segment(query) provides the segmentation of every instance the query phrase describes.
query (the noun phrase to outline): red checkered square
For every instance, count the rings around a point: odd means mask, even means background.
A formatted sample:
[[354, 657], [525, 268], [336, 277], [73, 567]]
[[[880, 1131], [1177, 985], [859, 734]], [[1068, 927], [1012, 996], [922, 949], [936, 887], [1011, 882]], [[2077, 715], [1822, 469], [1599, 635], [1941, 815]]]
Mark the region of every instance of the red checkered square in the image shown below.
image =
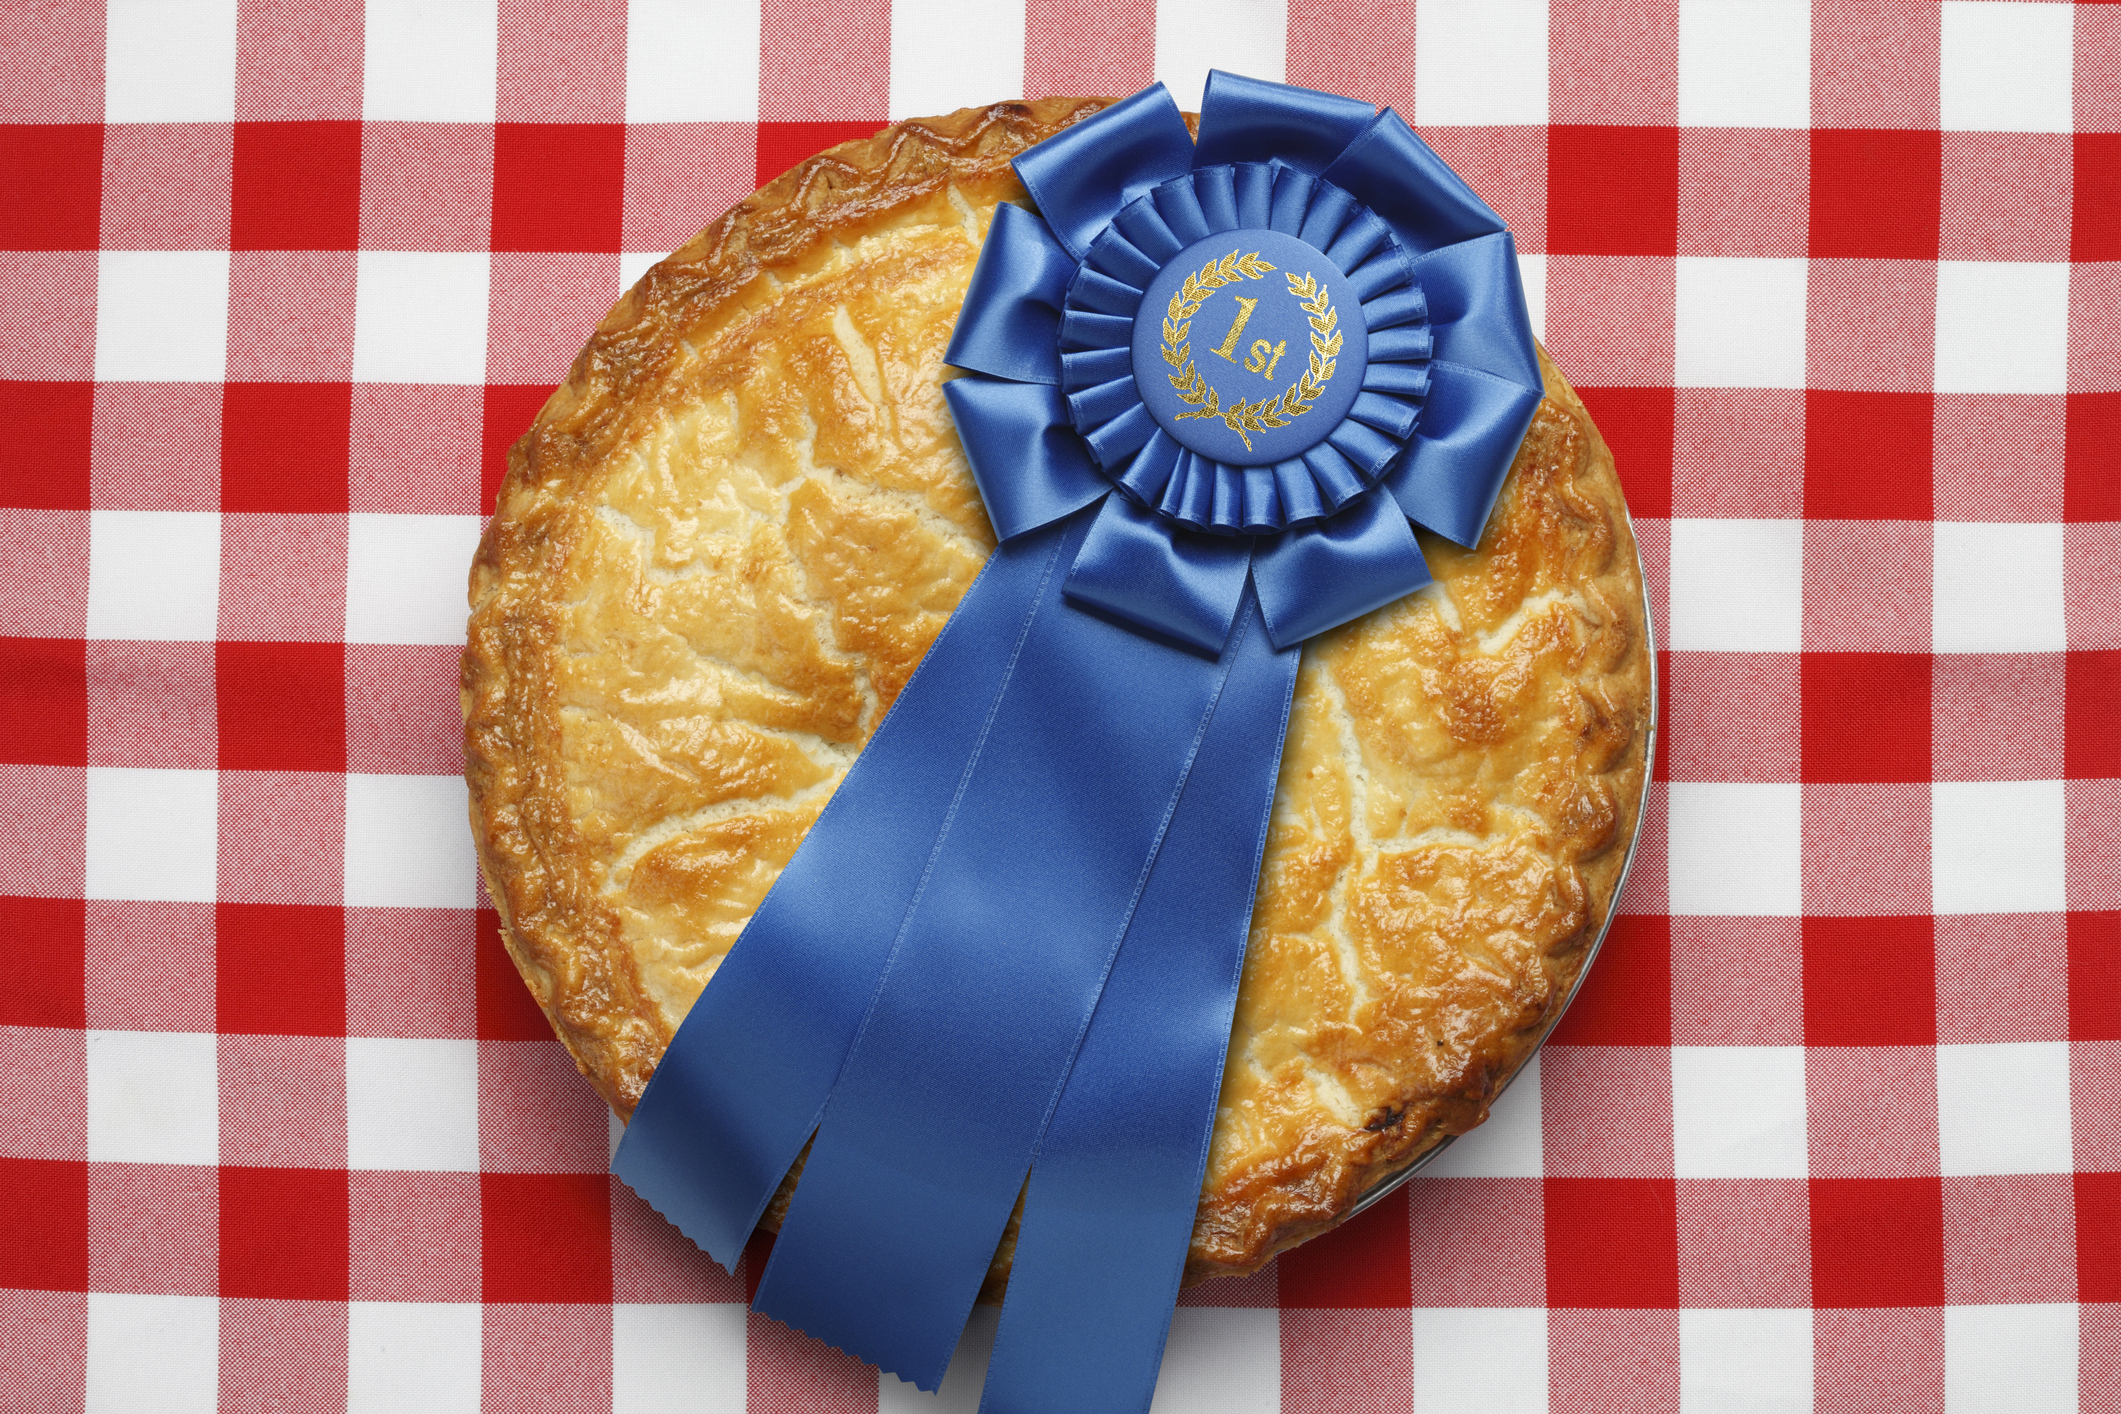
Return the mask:
[[[612, 1314], [608, 1306], [488, 1305], [483, 1314], [481, 1409], [496, 1414], [543, 1414], [550, 1410], [601, 1410], [612, 1406]], [[874, 1367], [855, 1366], [867, 1372], [874, 1399]], [[758, 1404], [747, 1399], [747, 1408], [756, 1409]], [[833, 1406], [819, 1404], [820, 1414]]]
[[1945, 1414], [1944, 1312], [1940, 1309], [1821, 1309], [1814, 1313], [1814, 1407], [1824, 1410], [1892, 1410], [1896, 1414]]
[[227, 513], [221, 522], [221, 566], [218, 637], [229, 641], [338, 643], [344, 638], [347, 524], [343, 515], [272, 513]]
[[1639, 257], [1672, 256], [1677, 253], [1678, 201], [1678, 130], [1673, 127], [1574, 126], [1557, 124], [1549, 128], [1547, 248], [1554, 254]]
[[1667, 1178], [1547, 1178], [1546, 1185], [1547, 1299], [1550, 1306], [1670, 1309], [1677, 1306], [1676, 1214], [1674, 1180]]
[[[358, 257], [353, 250], [337, 251], [238, 251], [231, 255], [228, 378], [241, 382], [343, 382], [352, 374]], [[322, 465], [344, 464], [346, 431], [345, 414], [341, 411], [323, 425], [334, 430], [336, 445], [329, 447]], [[297, 443], [304, 456], [281, 474], [302, 475], [310, 459], [307, 444]], [[275, 509], [269, 504], [231, 509]]]
[[[1154, 81], [1155, 14], [1148, 6], [1121, 7], [1097, 3], [1093, 0], [1026, 0], [1024, 87], [1025, 94], [1130, 94]], [[1309, 34], [1290, 33], [1288, 44], [1289, 82], [1308, 83], [1296, 75], [1307, 59]], [[1367, 16], [1387, 7], [1365, 4], [1359, 12]], [[1366, 88], [1344, 90], [1365, 97], [1374, 97]], [[1411, 69], [1411, 53], [1400, 62]]]
[[2066, 396], [2065, 519], [2072, 522], [2121, 521], [2121, 478], [2113, 475], [2106, 459], [2117, 435], [2121, 435], [2121, 394], [2081, 393]]
[[2052, 780], [2063, 776], [2064, 732], [2065, 654], [1942, 654], [1933, 659], [1934, 779], [1942, 781], [1995, 780]]
[[863, 118], [851, 120], [823, 120], [761, 121], [756, 128], [755, 178], [757, 185], [763, 186], [807, 159], [843, 143], [872, 136], [883, 126], [880, 119]]
[[104, 384], [95, 386], [90, 475], [91, 504], [100, 509], [179, 511], [213, 511], [219, 509], [222, 443], [219, 427], [225, 398], [221, 386], [205, 384]]
[[104, 69], [105, 27], [103, 6], [79, 1], [25, 8], [10, 16], [10, 43], [0, 47], [0, 121], [11, 123], [100, 123], [104, 114]]
[[0, 343], [0, 380], [86, 381], [94, 377], [95, 315], [99, 263], [95, 251], [0, 252], [0, 297], [9, 313], [8, 338]]
[[1678, 1304], [1686, 1308], [1799, 1308], [1811, 1305], [1811, 1239], [1808, 1185], [1803, 1179], [1680, 1179], [1676, 1184], [1678, 1247]]
[[1327, 1233], [1277, 1258], [1280, 1308], [1297, 1309], [1407, 1308], [1411, 1303], [1411, 1236], [1408, 1204], [1403, 1191]]
[[350, 1036], [448, 1039], [473, 1039], [476, 1033], [474, 965], [474, 913], [468, 909], [343, 909], [347, 957], [359, 961], [345, 970], [346, 1033]]
[[104, 129], [100, 124], [32, 125], [0, 125], [0, 167], [10, 178], [0, 190], [0, 247], [29, 250], [80, 250], [97, 248], [100, 223]]
[[[87, 1159], [87, 1068], [85, 1040], [81, 1031], [47, 1026], [0, 1024], [0, 1073], [9, 1077], [10, 1103], [0, 1109], [0, 1155], [18, 1159], [81, 1161]], [[35, 939], [24, 939], [24, 953], [35, 947]]]
[[742, 1283], [690, 1242], [675, 1227], [623, 1184], [614, 1183], [611, 1190], [614, 1284], [613, 1300], [622, 1303], [735, 1303], [747, 1300]]
[[223, 771], [219, 778], [219, 842], [217, 895], [225, 902], [337, 905], [343, 898], [345, 776], [335, 773], [300, 771]]
[[1279, 1414], [1342, 1414], [1348, 1410], [1407, 1407], [1405, 1400], [1389, 1397], [1380, 1407], [1381, 1392], [1412, 1390], [1414, 1356], [1410, 1313], [1405, 1309], [1331, 1311], [1283, 1308], [1278, 1321], [1280, 1364]]
[[[80, 1406], [85, 1379], [86, 1354], [87, 1296], [80, 1291], [0, 1290], [0, 1368], [10, 1371], [9, 1392], [25, 1411], [59, 1411]], [[0, 51], [0, 82], [6, 82], [4, 70], [8, 56]]]
[[456, 774], [463, 769], [463, 729], [455, 698], [460, 650], [440, 645], [353, 645], [345, 647], [346, 725], [344, 739], [348, 770], [388, 774]]
[[[2068, 258], [2080, 262], [2121, 260], [2121, 205], [2111, 200], [2085, 199], [2073, 202]], [[2070, 140], [2074, 191], [2090, 199], [2094, 193], [2121, 191], [2121, 133], [2079, 131]]]
[[2068, 1037], [2073, 1041], [2121, 1041], [2121, 913], [2085, 911], [2066, 914]]
[[1922, 782], [1930, 780], [1932, 749], [1932, 660], [1928, 655], [1812, 652], [1801, 655], [1803, 780], [1814, 783], [1877, 781]]
[[[87, 1164], [0, 1157], [0, 1204], [16, 1218], [0, 1227], [0, 1287], [83, 1291], [87, 1277]], [[36, 1214], [36, 1221], [21, 1221], [24, 1214]]]
[[1673, 1171], [1671, 1057], [1664, 1046], [1549, 1046], [1540, 1055], [1545, 1170], [1548, 1174], [1592, 1178], [1620, 1177], [1668, 1180]]
[[480, 1175], [483, 1240], [483, 1299], [488, 1302], [609, 1302], [612, 1298], [611, 1242], [609, 1180], [602, 1172], [573, 1174], [484, 1172]]
[[1804, 533], [1804, 647], [1809, 652], [1927, 653], [1932, 645], [1932, 591], [1934, 532], [1926, 517], [1920, 521], [1808, 521]]
[[9, 589], [0, 599], [0, 635], [34, 638], [79, 637], [85, 630], [89, 568], [90, 517], [86, 511], [11, 510], [0, 506], [0, 579]]
[[488, 377], [497, 383], [538, 384], [548, 388], [564, 378], [575, 354], [620, 295], [616, 230], [608, 253], [496, 254], [493, 259], [489, 332]]
[[2066, 616], [2070, 647], [2076, 650], [2121, 648], [2121, 523], [2071, 524], [2065, 528], [2065, 574]]
[[317, 1037], [343, 1037], [347, 1032], [347, 934], [344, 910], [337, 907], [224, 903], [216, 906], [217, 1030], [223, 1034]]
[[867, 1414], [877, 1397], [878, 1380], [875, 1369], [755, 1311], [746, 1317], [747, 1410], [754, 1414]]
[[506, 473], [510, 448], [527, 431], [554, 389], [549, 383], [524, 386], [489, 385], [485, 390], [482, 414], [481, 490], [478, 508], [482, 515], [491, 511]]
[[76, 768], [0, 765], [0, 894], [39, 897], [80, 897], [85, 883], [86, 772]]
[[1651, 1047], [1671, 1045], [1672, 1016], [1672, 971], [1671, 920], [1662, 916], [1616, 915], [1598, 951], [1596, 961], [1551, 1038], [1559, 1046], [1597, 1045]]
[[40, 898], [0, 897], [0, 934], [12, 939], [9, 986], [0, 995], [0, 1026], [79, 1028], [84, 1026], [85, 906], [78, 898]]
[[99, 1163], [89, 1166], [87, 1203], [89, 1212], [88, 1289], [100, 1292], [212, 1296], [219, 1291], [220, 1184], [215, 1169], [191, 1166]]
[[1663, 720], [1658, 766], [1668, 779], [1690, 782], [1793, 782], [1799, 780], [1801, 705], [1799, 655], [1770, 653], [1678, 652], [1667, 655], [1666, 687], [1671, 705]]
[[[213, 1032], [216, 1013], [216, 908], [212, 904], [89, 900], [84, 907], [84, 1005], [87, 1025], [96, 1029]], [[154, 986], [141, 986], [142, 977], [154, 977]]]
[[1676, 451], [1676, 411], [1674, 390], [1656, 387], [1578, 387], [1578, 391], [1588, 407], [1599, 430], [1613, 452], [1631, 514], [1637, 518], [1668, 518], [1673, 512]]
[[223, 1035], [219, 1039], [220, 1162], [265, 1167], [344, 1169], [347, 1161], [346, 1050], [343, 1038], [284, 1035]]
[[1946, 1178], [1942, 1180], [1945, 1300], [1954, 1305], [2069, 1302], [2078, 1298], [2076, 1213], [2072, 1177], [2064, 1173]]
[[233, 129], [228, 123], [115, 124], [104, 131], [100, 246], [110, 250], [225, 250], [230, 240]]
[[1932, 260], [1938, 259], [1942, 152], [1939, 133], [1933, 131], [1847, 130], [1821, 129], [1811, 133], [1810, 174], [1810, 253], [1816, 258]]
[[1672, 920], [1673, 946], [1672, 1044], [1698, 1046], [1724, 1045], [1785, 1046], [1803, 1043], [1801, 919], [1782, 917], [1680, 917]]
[[222, 425], [222, 503], [234, 512], [343, 514], [349, 505], [347, 464], [352, 390], [345, 383], [229, 383], [225, 385]]
[[221, 1414], [276, 1414], [289, 1409], [324, 1409], [338, 1406], [346, 1397], [348, 1366], [348, 1317], [343, 1301], [259, 1300], [224, 1297], [220, 1305], [219, 1377]]
[[1678, 255], [1799, 258], [1808, 254], [1810, 144], [1805, 133], [1784, 129], [1680, 128], [1678, 140]]
[[2070, 1048], [2073, 1164], [2081, 1172], [2121, 1172], [2121, 1106], [2115, 1098], [2121, 1095], [2121, 1045], [2102, 1040], [2073, 1042]]
[[307, 121], [303, 122], [240, 122], [234, 126], [232, 207], [229, 243], [236, 250], [308, 250], [351, 251], [360, 244], [361, 123], [352, 121]]
[[479, 387], [359, 384], [351, 389], [348, 477], [349, 509], [359, 512], [434, 514], [477, 514], [491, 507], [480, 499], [483, 393]]
[[236, 116], [241, 120], [357, 119], [361, 114], [364, 31], [361, 7], [346, 0], [320, 4], [312, 0], [246, 0], [238, 13], [236, 94]]
[[1549, 106], [1555, 124], [1646, 125], [1669, 127], [1677, 123], [1679, 0], [1663, 0], [1617, 7], [1590, 0], [1551, 0], [1549, 8]]
[[445, 252], [484, 251], [489, 236], [493, 194], [494, 137], [492, 127], [483, 124], [370, 122], [363, 123], [361, 241], [363, 249]]
[[676, 250], [752, 191], [756, 148], [755, 123], [705, 122], [630, 127], [625, 130], [625, 164], [621, 247], [628, 251], [663, 253]]
[[215, 644], [220, 768], [241, 771], [344, 771], [347, 767], [345, 743], [345, 650], [338, 643], [281, 643], [223, 642]]
[[[1950, 132], [1942, 134], [1941, 258], [1955, 260], [2055, 261], [2070, 259], [2072, 212], [2072, 141], [2067, 134]], [[2088, 209], [2101, 204], [2094, 200], [2081, 204]]]
[[537, 0], [507, 0], [499, 6], [497, 113], [505, 123], [619, 123], [625, 115], [626, 30], [624, 5], [615, 0], [557, 8]]
[[2086, 1302], [2121, 1303], [2121, 1173], [2081, 1173], [2074, 1175], [2077, 1299]]
[[11, 468], [5, 499], [16, 507], [55, 510], [77, 510], [89, 507], [94, 386], [86, 383], [0, 382], [0, 454]]
[[1942, 915], [1935, 922], [1938, 1041], [1945, 1044], [2057, 1041], [2068, 1039], [2071, 969], [2065, 915], [2058, 914]]
[[1930, 0], [1816, 0], [1812, 16], [1812, 124], [1817, 128], [1900, 129], [1936, 129], [1939, 120], [1940, 12]]
[[479, 1045], [479, 1138], [481, 1167], [489, 1172], [602, 1174], [608, 1163], [608, 1111], [596, 1093], [583, 1083], [571, 1057], [557, 1040], [517, 1042], [485, 1041]]
[[617, 124], [501, 123], [495, 129], [493, 211], [491, 245], [496, 252], [617, 252], [620, 248], [624, 196], [625, 128]]
[[521, 1041], [552, 1042], [553, 1031], [505, 949], [500, 936], [497, 911], [481, 907], [477, 912], [475, 954], [477, 1001], [477, 1038], [483, 1041]]
[[0, 735], [0, 760], [25, 764], [86, 765], [87, 748], [87, 700], [85, 644], [76, 639], [0, 638], [0, 719], [9, 723], [6, 732]]
[[220, 1293], [224, 1297], [334, 1301], [345, 1301], [348, 1290], [347, 1242], [348, 1202], [347, 1174], [342, 1170], [223, 1165], [218, 1169], [220, 1208]]
[[1418, 1307], [1535, 1307], [1546, 1300], [1545, 1221], [1545, 1183], [1541, 1178], [1419, 1178], [1408, 1185], [1411, 1247], [1409, 1304]]
[[1929, 392], [1860, 392], [1813, 389], [1804, 393], [1804, 514], [1815, 519], [1927, 521], [1933, 513], [1934, 402]]
[[1936, 960], [1932, 918], [1924, 917], [1809, 917], [1803, 920], [1805, 1039], [1812, 1046], [1927, 1046], [1937, 1041]]
[[[1420, 134], [1507, 223], [1520, 252], [1528, 255], [1547, 251], [1548, 145], [1541, 129], [1528, 126], [1427, 127]], [[1412, 112], [1410, 97], [1399, 106], [1402, 113]]]
[[2068, 781], [2065, 791], [2067, 854], [2067, 901], [2070, 908], [2089, 910], [2121, 910], [2121, 780]]
[[1937, 1119], [1936, 1056], [1934, 1046], [1829, 1046], [1808, 1038], [1806, 1085], [1809, 1171], [1814, 1178], [1850, 1179], [1936, 1177], [1940, 1167]]
[[1806, 784], [1803, 793], [1804, 906], [1808, 914], [1820, 916], [1926, 915], [1933, 904], [1930, 831], [1931, 793], [1927, 784]]
[[1674, 392], [1673, 514], [1684, 517], [1792, 518], [1802, 515], [1805, 481], [1801, 459], [1805, 443], [1797, 433], [1804, 426], [1805, 394], [1795, 389], [1679, 389]]
[[[1807, 290], [1807, 381], [1815, 389], [1927, 393], [1933, 385], [1936, 305], [1936, 265], [1930, 261], [1815, 259], [1810, 263]], [[1868, 475], [1889, 476], [1894, 469], [1871, 464]]]
[[1939, 1306], [1944, 1298], [1942, 1196], [1939, 1178], [1814, 1178], [1810, 1183], [1813, 1301], [1819, 1307]]
[[[1673, 375], [1676, 263], [1670, 258], [1549, 256], [1545, 313], [1546, 343], [1560, 362], [1594, 388], [1631, 387], [1654, 391], [1668, 402]], [[1643, 514], [1667, 514], [1656, 509], [1662, 498], [1652, 489]], [[1616, 308], [1628, 308], [1631, 317], [1623, 322], [1612, 317]], [[1623, 484], [1633, 493], [1633, 485], [1623, 470]]]
[[2121, 262], [2104, 262], [2071, 266], [2069, 287], [2067, 389], [2070, 393], [2110, 393], [2121, 389]]
[[468, 1302], [480, 1300], [482, 1236], [479, 1177], [470, 1173], [349, 1172], [349, 1293], [352, 1300], [391, 1301]]
[[2014, 395], [1938, 394], [1935, 400], [1935, 514], [1939, 519], [1978, 522], [2053, 522], [2063, 518], [2065, 495], [2065, 439], [2067, 399], [2061, 395]]
[[86, 643], [87, 703], [87, 764], [92, 766], [212, 769], [218, 764], [216, 646], [211, 643], [96, 641]]
[[1554, 1414], [1599, 1414], [1603, 1411], [1626, 1410], [1650, 1414], [1678, 1414], [1680, 1407], [1679, 1321], [1677, 1311], [1641, 1310], [1558, 1310], [1550, 1313], [1548, 1327], [1549, 1410]]

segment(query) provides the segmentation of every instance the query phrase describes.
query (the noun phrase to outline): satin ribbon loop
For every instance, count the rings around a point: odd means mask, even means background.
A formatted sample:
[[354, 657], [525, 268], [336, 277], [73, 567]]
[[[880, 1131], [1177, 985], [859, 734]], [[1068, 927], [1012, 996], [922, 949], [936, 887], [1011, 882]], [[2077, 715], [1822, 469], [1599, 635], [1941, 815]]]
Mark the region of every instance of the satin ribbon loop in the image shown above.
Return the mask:
[[1194, 143], [1181, 113], [1161, 82], [1076, 124], [1019, 155], [1012, 164], [1059, 242], [1080, 260], [1099, 233], [1123, 207], [1150, 188], [1185, 173], [1193, 163]]

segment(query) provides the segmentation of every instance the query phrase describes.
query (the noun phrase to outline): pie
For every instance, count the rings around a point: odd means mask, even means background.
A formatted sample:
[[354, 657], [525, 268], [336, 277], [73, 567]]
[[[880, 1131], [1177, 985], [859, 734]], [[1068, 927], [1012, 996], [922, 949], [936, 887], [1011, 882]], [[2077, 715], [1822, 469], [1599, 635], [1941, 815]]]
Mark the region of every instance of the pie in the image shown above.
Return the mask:
[[[807, 161], [743, 201], [621, 298], [516, 447], [473, 568], [462, 689], [472, 830], [509, 953], [581, 1070], [620, 1116], [629, 1115], [668, 1041], [995, 545], [940, 390], [953, 322], [997, 202], [1027, 202], [1008, 159], [1106, 102], [1045, 98], [902, 123]], [[1542, 353], [1547, 393], [1476, 551], [1420, 535], [1438, 583], [1306, 645], [1187, 1278], [1246, 1272], [1345, 1216], [1365, 1190], [1473, 1125], [1558, 1015], [1611, 909], [1642, 806], [1652, 710], [1651, 654], [1639, 559], [1611, 455], [1575, 393]]]

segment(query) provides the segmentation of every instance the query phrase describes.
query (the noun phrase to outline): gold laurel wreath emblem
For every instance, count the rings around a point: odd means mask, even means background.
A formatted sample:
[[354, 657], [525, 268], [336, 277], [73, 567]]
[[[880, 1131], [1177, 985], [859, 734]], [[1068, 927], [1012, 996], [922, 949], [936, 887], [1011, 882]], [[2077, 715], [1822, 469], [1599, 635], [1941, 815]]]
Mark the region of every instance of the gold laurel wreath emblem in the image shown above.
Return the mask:
[[1310, 274], [1283, 273], [1292, 296], [1298, 299], [1312, 328], [1307, 371], [1281, 395], [1222, 407], [1216, 390], [1206, 382], [1190, 359], [1190, 321], [1213, 291], [1243, 279], [1258, 279], [1278, 268], [1261, 259], [1256, 251], [1242, 256], [1235, 250], [1190, 275], [1168, 303], [1163, 329], [1163, 358], [1180, 372], [1167, 376], [1178, 397], [1194, 410], [1176, 414], [1176, 421], [1219, 416], [1251, 451], [1250, 433], [1283, 427], [1310, 410], [1334, 372], [1343, 341], [1327, 290]]

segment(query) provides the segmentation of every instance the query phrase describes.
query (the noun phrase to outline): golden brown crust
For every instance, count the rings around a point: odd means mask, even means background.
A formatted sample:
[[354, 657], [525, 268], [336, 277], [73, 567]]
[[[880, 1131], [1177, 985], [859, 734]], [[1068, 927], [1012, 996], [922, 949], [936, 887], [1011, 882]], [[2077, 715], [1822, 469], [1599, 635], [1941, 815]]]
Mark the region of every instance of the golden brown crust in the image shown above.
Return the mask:
[[[613, 309], [512, 457], [474, 572], [462, 682], [473, 831], [510, 951], [577, 1064], [621, 1115], [629, 1114], [672, 1032], [993, 546], [943, 403], [941, 354], [994, 204], [1023, 198], [1007, 159], [1104, 103], [1052, 98], [900, 125], [802, 164], [743, 203], [651, 273]], [[1366, 1187], [1474, 1123], [1543, 1033], [1608, 910], [1641, 804], [1650, 698], [1639, 567], [1610, 454], [1571, 388], [1545, 363], [1549, 392], [1476, 552], [1422, 537], [1439, 584], [1307, 645], [1188, 1278], [1248, 1270], [1338, 1219]]]

